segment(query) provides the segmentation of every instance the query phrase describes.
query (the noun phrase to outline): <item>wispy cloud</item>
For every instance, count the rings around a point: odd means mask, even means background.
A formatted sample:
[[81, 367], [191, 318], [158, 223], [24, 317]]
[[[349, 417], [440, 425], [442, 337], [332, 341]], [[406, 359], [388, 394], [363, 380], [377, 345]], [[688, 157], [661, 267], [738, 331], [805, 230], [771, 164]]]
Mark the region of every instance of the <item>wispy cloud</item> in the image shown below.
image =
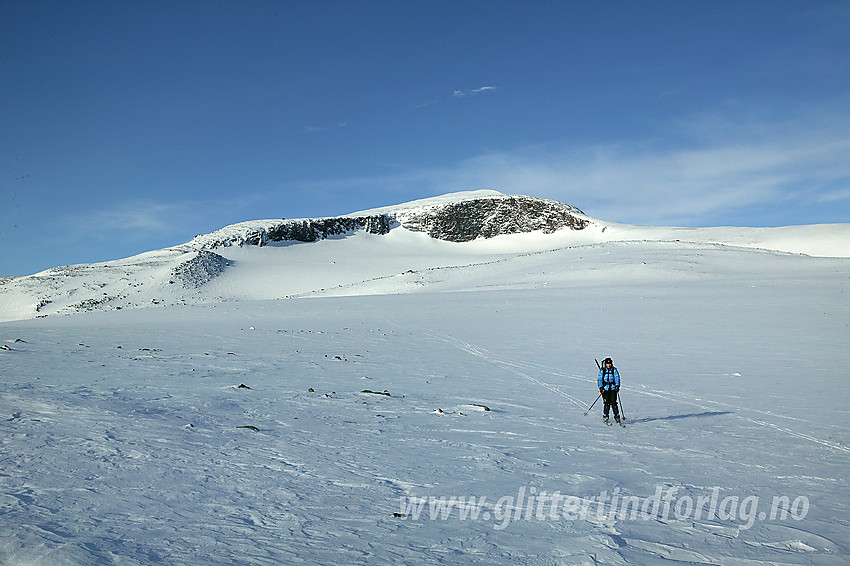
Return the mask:
[[[777, 209], [776, 223], [794, 223], [793, 210], [797, 205], [831, 210], [844, 209], [850, 211], [850, 119], [825, 112], [776, 122], [752, 118], [732, 119], [706, 115], [683, 120], [664, 129], [664, 136], [591, 145], [567, 142], [530, 146], [508, 151], [481, 154], [439, 167], [413, 168], [384, 175], [287, 182], [266, 193], [242, 195], [232, 200], [186, 200], [174, 202], [131, 201], [65, 219], [66, 234], [73, 239], [121, 238], [129, 241], [155, 237], [172, 239], [185, 236], [186, 227], [214, 229], [233, 222], [256, 218], [256, 210], [281, 209], [281, 199], [291, 194], [311, 195], [318, 200], [338, 202], [337, 195], [346, 195], [345, 202], [370, 202], [366, 208], [451, 192], [487, 188], [503, 192], [552, 198], [574, 205], [599, 218], [627, 223], [665, 225], [693, 225], [722, 223], [727, 216], [745, 217], [749, 209]], [[318, 214], [337, 214], [354, 210], [326, 210]]]
[[789, 143], [765, 143], [676, 149], [647, 150], [626, 144], [577, 150], [563, 148], [547, 151], [482, 156], [463, 164], [460, 169], [466, 177], [480, 175], [487, 186], [565, 199], [580, 207], [591, 208], [596, 214], [632, 222], [659, 223], [698, 223], [706, 219], [755, 205], [774, 205], [795, 200], [807, 194], [817, 194], [825, 186], [841, 179], [850, 182], [850, 151], [828, 152], [826, 143], [814, 146]]
[[[248, 219], [233, 216], [259, 202], [270, 202], [271, 195], [247, 194], [234, 199], [188, 200], [171, 201], [148, 199], [136, 199], [114, 203], [106, 207], [68, 216], [60, 222], [64, 239], [71, 241], [120, 239], [124, 241], [137, 242], [160, 238], [170, 239], [184, 237], [194, 230], [212, 224], [211, 228], [217, 228], [229, 223]], [[173, 244], [182, 243], [174, 240]]]
[[123, 238], [135, 236], [140, 239], [151, 236], [173, 233], [176, 224], [174, 219], [183, 215], [190, 209], [189, 205], [156, 203], [151, 201], [136, 200], [136, 201], [117, 204], [111, 207], [65, 217], [63, 222], [71, 239], [101, 239], [112, 238], [119, 234]]
[[[453, 91], [451, 96], [456, 99], [474, 97], [479, 95], [496, 91], [499, 88], [495, 86], [482, 86], [482, 87], [471, 89], [458, 89]], [[430, 107], [439, 104], [448, 98], [447, 95], [446, 97], [434, 98], [424, 100], [412, 104], [412, 107], [417, 109]]]
[[336, 129], [344, 128], [348, 126], [348, 122], [339, 122], [333, 125], [317, 126], [312, 125], [306, 126], [302, 129], [302, 133], [315, 133], [327, 131], [331, 130]]
[[845, 184], [844, 188], [836, 190], [830, 190], [825, 192], [818, 197], [818, 202], [825, 203], [844, 201], [850, 201], [850, 184]]
[[461, 98], [479, 95], [480, 94], [492, 92], [498, 90], [498, 87], [492, 86], [484, 86], [469, 90], [465, 89], [461, 89], [453, 91], [453, 96], [457, 98]]
[[809, 116], [777, 122], [699, 117], [677, 123], [662, 137], [588, 146], [566, 143], [540, 145], [475, 156], [444, 167], [412, 170], [385, 176], [320, 182], [328, 190], [361, 190], [365, 193], [377, 190], [400, 199], [482, 188], [552, 198], [572, 204], [599, 218], [631, 223], [693, 225], [722, 222], [725, 216], [743, 216], [752, 208], [783, 210], [788, 220], [777, 219], [776, 223], [793, 223], [793, 215], [787, 212], [795, 206], [813, 206], [826, 202], [847, 202], [850, 192], [850, 142], [846, 135], [849, 119], [826, 116]]

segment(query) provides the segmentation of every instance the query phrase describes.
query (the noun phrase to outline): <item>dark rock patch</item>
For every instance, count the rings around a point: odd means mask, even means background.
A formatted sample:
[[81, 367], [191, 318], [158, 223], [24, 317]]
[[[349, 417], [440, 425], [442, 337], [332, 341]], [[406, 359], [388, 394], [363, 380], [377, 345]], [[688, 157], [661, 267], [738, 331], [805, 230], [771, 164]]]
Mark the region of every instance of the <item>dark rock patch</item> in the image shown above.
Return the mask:
[[227, 259], [217, 254], [206, 250], [202, 250], [193, 258], [180, 264], [173, 269], [171, 273], [171, 280], [175, 282], [179, 282], [184, 288], [191, 289], [199, 288], [214, 278], [221, 274], [230, 263]]
[[465, 242], [480, 238], [490, 238], [500, 235], [523, 233], [540, 230], [548, 234], [564, 228], [579, 230], [585, 229], [590, 222], [575, 215], [584, 213], [574, 207], [555, 201], [522, 196], [505, 196], [500, 197], [475, 199], [442, 205], [427, 209], [422, 212], [408, 215], [401, 221], [402, 226], [413, 231], [425, 232], [433, 238], [455, 242]]

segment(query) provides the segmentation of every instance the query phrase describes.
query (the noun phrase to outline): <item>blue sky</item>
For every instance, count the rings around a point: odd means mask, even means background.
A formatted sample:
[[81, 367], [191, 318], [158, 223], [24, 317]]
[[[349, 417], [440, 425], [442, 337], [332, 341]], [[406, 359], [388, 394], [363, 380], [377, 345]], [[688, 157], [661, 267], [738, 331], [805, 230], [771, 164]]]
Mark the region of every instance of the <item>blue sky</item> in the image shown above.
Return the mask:
[[27, 274], [58, 265], [109, 260], [188, 241], [195, 235], [243, 220], [329, 216], [457, 191], [485, 188], [562, 200], [604, 220], [653, 225], [774, 225], [850, 222], [850, 2], [524, 1], [149, 2], [1, 0], [0, 19], [0, 275]]

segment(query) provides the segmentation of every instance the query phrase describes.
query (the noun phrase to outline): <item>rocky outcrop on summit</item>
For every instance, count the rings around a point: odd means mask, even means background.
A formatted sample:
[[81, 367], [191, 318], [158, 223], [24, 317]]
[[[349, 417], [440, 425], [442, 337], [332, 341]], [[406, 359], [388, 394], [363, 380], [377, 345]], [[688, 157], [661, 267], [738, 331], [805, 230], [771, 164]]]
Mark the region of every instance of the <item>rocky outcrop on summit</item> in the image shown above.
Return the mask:
[[209, 234], [196, 237], [189, 245], [189, 249], [211, 250], [220, 247], [250, 245], [262, 246], [276, 242], [313, 242], [362, 230], [372, 234], [382, 235], [399, 225], [411, 231], [424, 232], [433, 238], [453, 242], [466, 242], [477, 239], [541, 230], [548, 234], [564, 228], [583, 230], [590, 223], [579, 209], [560, 202], [532, 197], [495, 194], [460, 200], [410, 207], [389, 208], [332, 218], [254, 221], [235, 224]]
[[257, 235], [255, 241], [249, 242], [259, 246], [269, 242], [286, 241], [313, 242], [337, 235], [341, 235], [355, 230], [362, 229], [369, 233], [382, 235], [388, 233], [392, 226], [392, 221], [387, 214], [373, 216], [361, 217], [345, 217], [318, 219], [295, 220], [287, 222], [266, 231], [264, 235]]
[[368, 216], [349, 216], [333, 218], [301, 219], [274, 221], [255, 221], [236, 224], [206, 235], [199, 235], [188, 245], [192, 248], [211, 249], [222, 247], [248, 245], [264, 246], [270, 243], [290, 241], [299, 242], [315, 242], [333, 236], [343, 235], [361, 229], [373, 234], [387, 234], [394, 225], [394, 221], [387, 213]]
[[500, 196], [496, 197], [474, 199], [440, 205], [417, 212], [410, 212], [398, 218], [403, 226], [409, 230], [425, 232], [433, 238], [455, 242], [465, 242], [480, 238], [490, 238], [500, 235], [530, 232], [540, 230], [548, 234], [563, 228], [582, 230], [588, 226], [589, 221], [576, 215], [584, 215], [579, 209], [556, 201], [522, 196]]

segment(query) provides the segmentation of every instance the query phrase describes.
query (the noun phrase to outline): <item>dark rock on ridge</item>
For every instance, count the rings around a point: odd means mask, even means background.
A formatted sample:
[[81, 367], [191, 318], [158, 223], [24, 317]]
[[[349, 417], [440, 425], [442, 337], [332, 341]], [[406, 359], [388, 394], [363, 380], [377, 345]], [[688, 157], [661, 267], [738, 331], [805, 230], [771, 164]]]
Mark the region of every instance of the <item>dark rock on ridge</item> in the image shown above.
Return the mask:
[[407, 216], [401, 223], [408, 230], [425, 232], [433, 238], [455, 242], [467, 242], [481, 237], [490, 238], [500, 235], [530, 232], [540, 230], [548, 234], [566, 227], [576, 230], [585, 229], [589, 223], [586, 219], [579, 218], [574, 214], [582, 214], [580, 210], [556, 201], [520, 196], [505, 196], [501, 197], [476, 199], [443, 205]]
[[180, 264], [173, 269], [171, 273], [171, 280], [181, 283], [184, 288], [193, 289], [201, 287], [212, 279], [221, 274], [230, 263], [227, 259], [210, 251], [202, 250], [193, 258]]
[[252, 245], [263, 246], [270, 243], [287, 241], [304, 242], [315, 242], [333, 236], [341, 235], [362, 229], [369, 233], [382, 235], [388, 233], [395, 224], [391, 216], [384, 214], [370, 216], [287, 220], [265, 226], [233, 231], [228, 229], [240, 226], [236, 225], [198, 238], [203, 239], [203, 248], [212, 249], [234, 245]]
[[312, 242], [347, 233], [355, 230], [362, 229], [369, 233], [382, 235], [390, 232], [393, 222], [387, 214], [359, 217], [345, 217], [318, 219], [294, 220], [285, 222], [266, 231], [262, 234], [256, 234], [253, 241], [247, 242], [256, 245], [263, 245], [268, 242], [287, 241]]
[[548, 234], [563, 228], [582, 230], [590, 223], [579, 209], [556, 201], [524, 196], [499, 195], [415, 208], [403, 208], [373, 215], [312, 219], [285, 220], [264, 226], [254, 223], [232, 226], [205, 236], [200, 236], [204, 250], [233, 245], [265, 245], [276, 241], [313, 242], [359, 230], [378, 235], [386, 234], [393, 228], [400, 225], [412, 231], [424, 232], [433, 238], [454, 242], [465, 242], [480, 238], [490, 238], [500, 235], [530, 232], [540, 230]]

